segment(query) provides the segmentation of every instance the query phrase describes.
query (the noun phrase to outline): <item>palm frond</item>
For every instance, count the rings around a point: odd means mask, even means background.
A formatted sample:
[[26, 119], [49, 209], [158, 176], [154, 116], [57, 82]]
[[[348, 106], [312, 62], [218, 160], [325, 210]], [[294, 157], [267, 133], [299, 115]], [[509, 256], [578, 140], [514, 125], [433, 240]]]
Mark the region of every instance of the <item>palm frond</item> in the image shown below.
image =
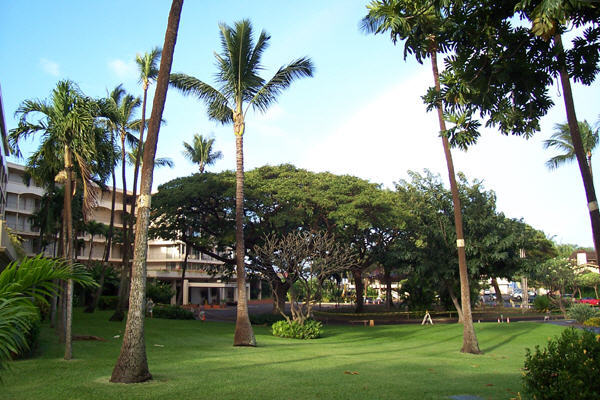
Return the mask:
[[304, 57], [290, 63], [286, 66], [279, 69], [275, 75], [264, 86], [260, 88], [249, 102], [248, 106], [245, 111], [245, 114], [250, 106], [263, 112], [276, 100], [277, 96], [295, 80], [302, 77], [312, 77], [314, 69], [311, 59]]
[[135, 59], [140, 75], [139, 82], [145, 85], [150, 81], [152, 81], [156, 79], [158, 75], [158, 66], [162, 51], [159, 47], [155, 47], [148, 53], [144, 53], [143, 55], [137, 54]]
[[210, 85], [205, 83], [194, 77], [189, 75], [176, 73], [170, 75], [170, 84], [181, 91], [185, 95], [193, 95], [206, 103], [209, 109], [209, 117], [224, 124], [233, 121], [233, 112], [228, 100], [222, 93]]

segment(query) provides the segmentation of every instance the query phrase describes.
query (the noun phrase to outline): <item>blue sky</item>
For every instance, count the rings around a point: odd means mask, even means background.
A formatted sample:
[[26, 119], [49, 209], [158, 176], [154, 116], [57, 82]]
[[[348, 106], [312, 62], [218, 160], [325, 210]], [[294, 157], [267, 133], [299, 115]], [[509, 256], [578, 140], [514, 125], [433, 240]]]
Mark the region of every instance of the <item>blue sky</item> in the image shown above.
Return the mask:
[[[187, 0], [184, 5], [172, 72], [183, 72], [212, 83], [215, 72], [214, 52], [219, 50], [218, 23], [250, 18], [257, 32], [263, 29], [272, 35], [270, 48], [263, 55], [264, 77], [268, 78], [280, 66], [302, 56], [310, 56], [316, 66], [315, 77], [295, 82], [265, 115], [249, 113], [245, 138], [245, 169], [288, 162], [311, 170], [355, 175], [389, 186], [407, 176], [407, 170], [422, 171], [425, 167], [448, 179], [435, 114], [426, 113], [420, 98], [432, 81], [429, 63], [421, 65], [409, 59], [404, 61], [401, 46], [394, 47], [387, 36], [365, 36], [357, 27], [365, 12], [366, 0], [241, 1], [223, 0], [211, 2]], [[88, 96], [101, 97], [121, 82], [130, 93], [142, 95], [134, 62], [135, 55], [162, 45], [170, 2], [153, 0], [141, 2], [115, 1], [3, 1], [0, 17], [0, 81], [8, 130], [17, 126], [13, 114], [21, 101], [34, 98], [46, 99], [59, 79], [72, 79]], [[581, 179], [576, 165], [572, 164], [555, 171], [548, 171], [543, 164], [551, 155], [541, 144], [552, 132], [554, 124], [566, 120], [560, 91], [556, 85], [550, 90], [557, 104], [542, 121], [542, 131], [530, 140], [502, 136], [494, 131], [486, 131], [479, 143], [467, 152], [454, 151], [456, 171], [464, 171], [470, 179], [482, 179], [487, 189], [496, 190], [499, 209], [510, 217], [521, 218], [561, 242], [592, 246], [591, 231]], [[194, 133], [215, 136], [217, 149], [225, 156], [209, 170], [234, 169], [234, 139], [231, 126], [222, 126], [208, 120], [204, 104], [170, 89], [164, 114], [167, 123], [160, 131], [158, 156], [173, 158], [175, 169], [155, 170], [154, 187], [178, 176], [190, 175], [197, 168], [182, 157], [183, 141], [190, 141]], [[598, 82], [590, 87], [574, 86], [578, 117], [595, 123], [600, 115]], [[24, 145], [25, 153], [38, 145], [35, 141]]]

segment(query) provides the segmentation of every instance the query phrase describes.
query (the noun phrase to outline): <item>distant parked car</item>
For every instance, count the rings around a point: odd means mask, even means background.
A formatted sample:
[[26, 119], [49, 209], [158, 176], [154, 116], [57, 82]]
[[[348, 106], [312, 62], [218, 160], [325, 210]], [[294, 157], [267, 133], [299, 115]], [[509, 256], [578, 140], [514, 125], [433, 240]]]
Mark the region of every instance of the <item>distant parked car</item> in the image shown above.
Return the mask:
[[593, 306], [598, 306], [600, 303], [600, 299], [590, 298], [589, 297], [581, 299], [575, 301], [579, 303], [589, 304]]
[[[516, 289], [512, 292], [514, 293], [511, 295], [512, 300], [517, 301], [522, 301], [523, 297], [523, 293], [522, 289]], [[528, 296], [530, 301], [533, 301], [530, 299], [535, 298], [536, 294], [534, 291], [528, 291]]]

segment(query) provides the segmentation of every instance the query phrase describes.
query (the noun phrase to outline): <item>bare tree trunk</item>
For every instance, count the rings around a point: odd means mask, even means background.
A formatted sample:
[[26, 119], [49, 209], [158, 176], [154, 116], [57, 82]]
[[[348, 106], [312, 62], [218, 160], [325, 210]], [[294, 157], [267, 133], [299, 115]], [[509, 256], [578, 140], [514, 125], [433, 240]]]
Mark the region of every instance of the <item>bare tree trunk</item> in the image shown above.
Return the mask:
[[458, 319], [457, 323], [462, 324], [464, 320], [461, 306], [458, 300], [454, 291], [452, 283], [446, 283], [447, 290], [450, 297], [456, 310], [458, 315]]
[[525, 313], [525, 309], [529, 309], [529, 304], [528, 285], [528, 281], [527, 277], [522, 277], [522, 289], [523, 293], [522, 296], [521, 308], [523, 313]]
[[[457, 243], [461, 292], [461, 306], [463, 313], [463, 345], [460, 352], [477, 354], [481, 353], [473, 325], [470, 300], [470, 290], [466, 257], [461, 206], [450, 148], [449, 141], [446, 135], [446, 128], [442, 110], [440, 105], [437, 106], [439, 124], [442, 135], [443, 146], [446, 159], [454, 209], [454, 215]], [[431, 51], [431, 58], [435, 87], [438, 92], [440, 91], [439, 73], [437, 63], [437, 55], [436, 51]]]
[[580, 133], [577, 119], [575, 109], [571, 86], [564, 59], [565, 55], [563, 48], [562, 39], [560, 34], [556, 34], [553, 39], [558, 50], [558, 60], [560, 64], [559, 74], [563, 91], [563, 95], [566, 111], [568, 124], [575, 153], [583, 182], [587, 200], [596, 255], [596, 260], [599, 260], [598, 256], [600, 253], [600, 215], [591, 170], [591, 164], [588, 165], [586, 155]]
[[276, 278], [272, 280], [271, 285], [274, 298], [272, 314], [285, 314], [285, 307], [287, 295], [290, 285], [287, 280], [284, 282], [282, 282]]
[[111, 210], [109, 226], [107, 234], [105, 247], [103, 255], [103, 263], [101, 272], [98, 283], [99, 285], [93, 295], [91, 304], [84, 311], [88, 313], [93, 313], [97, 307], [102, 293], [105, 280], [105, 275], [108, 268], [112, 245], [112, 241], [114, 225], [114, 217], [116, 201], [116, 181], [113, 167], [112, 174], [112, 191]]
[[393, 305], [392, 298], [392, 287], [391, 272], [388, 268], [384, 269], [384, 277], [386, 284], [386, 311], [390, 311]]
[[[73, 169], [71, 149], [65, 144], [65, 162], [66, 178], [64, 200], [64, 214], [66, 229], [66, 245], [64, 249], [64, 259], [72, 266], [73, 250], [73, 242], [72, 209], [72, 195]], [[64, 360], [72, 360], [72, 313], [73, 291], [73, 282], [70, 278], [66, 283], [65, 304], [65, 349]]]
[[352, 272], [355, 283], [356, 300], [355, 313], [362, 313], [364, 306], [364, 288], [362, 278], [362, 270], [358, 269], [354, 269]]
[[136, 222], [134, 256], [130, 301], [130, 306], [121, 351], [111, 377], [110, 382], [131, 383], [142, 382], [152, 378], [148, 368], [145, 345], [144, 325], [145, 309], [146, 263], [151, 194], [154, 162], [161, 120], [166, 98], [170, 73], [182, 6], [184, 0], [173, 0], [169, 16], [158, 77], [149, 127], [147, 143], [144, 150], [144, 161], [142, 171], [139, 202]]
[[494, 289], [496, 296], [496, 300], [500, 306], [504, 306], [504, 302], [502, 294], [497, 281], [496, 277], [492, 277], [491, 279], [491, 283], [494, 288]]
[[245, 263], [245, 250], [243, 226], [244, 224], [244, 180], [243, 157], [243, 129], [244, 124], [241, 110], [237, 110], [236, 115], [238, 115], [234, 124], [234, 131], [236, 138], [236, 241], [236, 268], [237, 290], [238, 295], [236, 325], [234, 337], [234, 346], [256, 346], [256, 342], [251, 324], [249, 319], [247, 301]]
[[190, 247], [190, 245], [187, 240], [185, 244], [186, 248], [184, 260], [182, 271], [181, 282], [181, 286], [182, 290], [180, 291], [178, 297], [177, 302], [178, 306], [183, 304], [183, 292], [185, 276], [187, 268], [188, 263], [188, 259]]
[[130, 272], [131, 268], [129, 264], [129, 249], [130, 245], [129, 238], [129, 234], [127, 206], [127, 197], [126, 170], [125, 147], [125, 132], [122, 132], [121, 137], [121, 153], [123, 192], [122, 207], [122, 234], [123, 238], [122, 247], [122, 261], [121, 276], [118, 294], [118, 301], [115, 311], [109, 320], [112, 321], [122, 321], [124, 318], [124, 313], [127, 308], [127, 303], [129, 296]]

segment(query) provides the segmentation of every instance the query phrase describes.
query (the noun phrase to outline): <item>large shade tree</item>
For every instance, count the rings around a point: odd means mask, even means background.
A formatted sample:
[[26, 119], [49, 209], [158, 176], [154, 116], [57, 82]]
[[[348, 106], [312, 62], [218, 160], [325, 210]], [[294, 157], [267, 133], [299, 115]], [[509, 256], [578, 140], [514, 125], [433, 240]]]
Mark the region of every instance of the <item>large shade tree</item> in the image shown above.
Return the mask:
[[245, 130], [245, 119], [250, 108], [263, 112], [274, 103], [281, 92], [290, 86], [293, 81], [301, 77], [312, 76], [313, 70], [312, 62], [307, 58], [300, 58], [279, 69], [271, 79], [267, 81], [258, 75], [263, 68], [261, 58], [268, 45], [271, 36], [263, 31], [255, 39], [252, 26], [249, 20], [234, 22], [233, 28], [223, 23], [219, 25], [222, 49], [221, 53], [215, 55], [218, 67], [216, 88], [195, 77], [184, 74], [172, 74], [170, 83], [185, 94], [194, 95], [207, 104], [209, 117], [224, 124], [232, 123], [236, 142], [236, 269], [238, 298], [237, 315], [234, 346], [254, 346], [256, 342], [249, 319], [247, 306], [244, 235], [243, 229], [244, 209], [243, 137]]
[[[405, 41], [404, 56], [412, 53], [420, 64], [424, 59], [431, 58], [431, 63], [435, 90], [439, 91], [440, 87], [437, 56], [438, 52], [446, 52], [451, 46], [450, 37], [454, 26], [448, 23], [444, 16], [436, 6], [434, 1], [428, 0], [374, 0], [367, 7], [369, 12], [362, 21], [362, 27], [365, 31], [377, 34], [382, 33], [389, 33], [394, 44], [399, 40]], [[463, 317], [463, 345], [461, 351], [469, 353], [480, 353], [479, 347], [472, 321], [468, 275], [460, 198], [456, 181], [452, 157], [443, 110], [438, 103], [436, 107], [443, 147], [447, 165], [454, 210], [454, 215], [461, 287], [461, 296]], [[475, 128], [477, 123], [473, 123], [470, 129]]]
[[131, 288], [127, 321], [120, 354], [109, 381], [121, 383], [133, 383], [146, 381], [152, 378], [148, 368], [145, 344], [144, 325], [145, 309], [146, 263], [151, 192], [154, 163], [161, 120], [166, 100], [169, 79], [183, 2], [183, 0], [173, 0], [169, 14], [165, 36], [163, 56], [161, 60], [148, 132], [148, 136], [144, 150], [140, 188], [140, 192], [136, 223]]
[[[587, 166], [586, 155], [577, 120], [571, 86], [571, 79], [587, 85], [591, 84], [600, 70], [600, 26], [596, 23], [600, 17], [600, 8], [595, 2], [562, 0], [516, 0], [499, 2], [490, 0], [463, 0], [459, 2], [439, 2], [443, 14], [459, 28], [453, 31], [454, 54], [446, 59], [446, 68], [441, 78], [443, 89], [430, 88], [426, 100], [431, 108], [441, 103], [446, 111], [461, 113], [468, 116], [478, 113], [490, 127], [497, 127], [501, 133], [528, 136], [539, 130], [539, 121], [554, 104], [548, 93], [557, 77], [561, 87], [571, 139], [584, 185], [596, 251], [600, 248], [600, 216], [592, 176]], [[478, 138], [470, 133], [466, 135], [451, 135], [451, 140], [468, 145]], [[570, 27], [574, 28], [570, 46], [564, 46], [562, 35]], [[529, 20], [531, 28], [516, 20]], [[465, 126], [471, 118], [465, 118], [461, 125]]]

